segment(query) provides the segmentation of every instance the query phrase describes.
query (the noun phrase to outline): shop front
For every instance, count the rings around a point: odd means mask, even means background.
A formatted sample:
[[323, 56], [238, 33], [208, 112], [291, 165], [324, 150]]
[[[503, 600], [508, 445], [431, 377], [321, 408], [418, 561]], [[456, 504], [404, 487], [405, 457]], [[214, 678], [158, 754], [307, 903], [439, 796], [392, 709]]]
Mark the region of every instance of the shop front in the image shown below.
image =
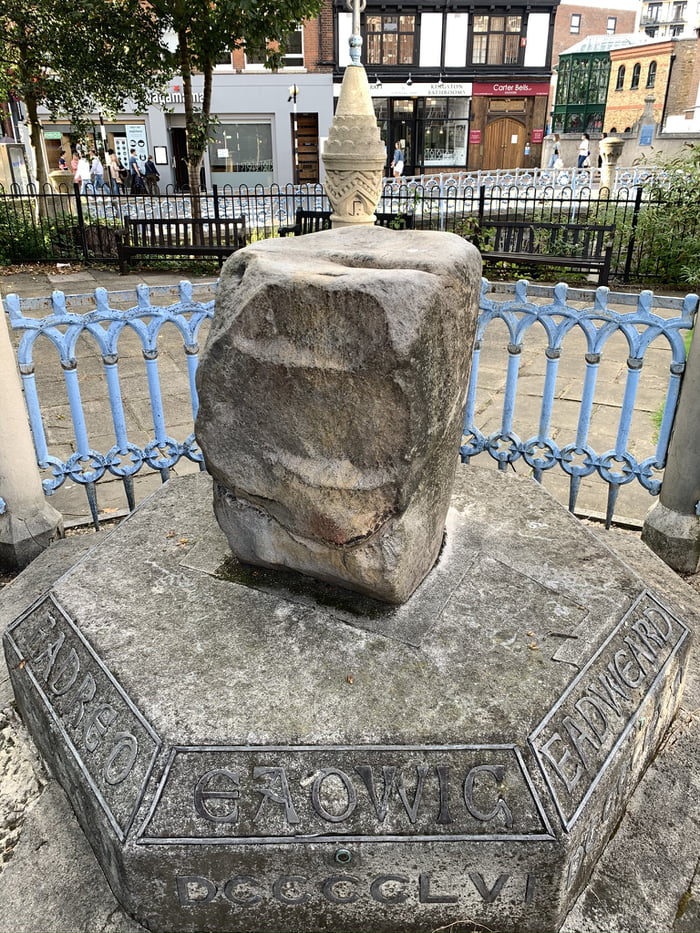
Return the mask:
[[541, 150], [545, 132], [549, 83], [504, 80], [495, 82], [474, 82], [473, 87], [473, 102], [470, 138], [469, 168], [473, 170], [493, 170], [537, 167], [541, 161]]
[[370, 90], [382, 139], [386, 146], [387, 157], [385, 175], [391, 176], [390, 165], [394, 149], [397, 143], [405, 155], [404, 175], [408, 176], [465, 170], [467, 162], [471, 84], [460, 82], [414, 82], [410, 79], [402, 83], [380, 83], [369, 74]]

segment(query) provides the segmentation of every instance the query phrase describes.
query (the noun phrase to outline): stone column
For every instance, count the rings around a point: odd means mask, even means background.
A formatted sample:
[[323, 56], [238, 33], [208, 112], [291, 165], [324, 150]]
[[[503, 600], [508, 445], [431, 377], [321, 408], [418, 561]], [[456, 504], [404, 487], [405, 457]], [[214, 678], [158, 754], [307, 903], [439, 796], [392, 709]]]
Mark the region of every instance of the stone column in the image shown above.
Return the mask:
[[643, 527], [642, 540], [677, 572], [696, 573], [700, 568], [700, 461], [698, 457], [697, 432], [700, 421], [700, 339], [694, 339], [691, 344], [669, 447], [666, 470], [658, 503], [649, 511]]
[[63, 535], [62, 516], [46, 500], [42, 487], [17, 367], [4, 311], [0, 310], [0, 400], [0, 498], [0, 566], [9, 569], [21, 569], [46, 548], [53, 539]]
[[624, 146], [624, 140], [615, 136], [609, 136], [599, 141], [599, 151], [602, 158], [602, 162], [600, 182], [600, 190], [606, 188], [611, 195], [613, 191], [615, 179], [615, 170], [622, 153]]

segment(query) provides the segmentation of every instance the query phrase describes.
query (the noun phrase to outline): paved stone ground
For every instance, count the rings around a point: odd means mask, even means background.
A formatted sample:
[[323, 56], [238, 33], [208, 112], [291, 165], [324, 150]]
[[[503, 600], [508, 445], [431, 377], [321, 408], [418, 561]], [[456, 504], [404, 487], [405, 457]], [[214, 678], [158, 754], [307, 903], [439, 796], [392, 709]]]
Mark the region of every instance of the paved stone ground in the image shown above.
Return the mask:
[[[683, 706], [660, 753], [647, 771], [587, 887], [564, 924], [563, 933], [697, 933], [700, 929], [700, 772], [698, 755], [700, 730], [700, 688], [695, 649], [690, 667]], [[118, 907], [61, 791], [41, 765], [13, 709], [7, 672], [0, 663], [0, 929], [6, 933], [94, 933], [130, 933], [141, 929]], [[700, 586], [697, 579], [681, 580], [640, 543], [638, 534], [616, 530], [605, 532], [598, 525], [590, 527], [652, 586], [678, 608], [694, 629], [700, 625]], [[0, 278], [0, 291], [43, 297], [55, 287], [73, 294], [89, 292], [99, 283], [111, 291], [134, 287], [137, 281], [168, 285], [179, 278], [168, 272], [126, 276], [79, 269], [28, 269]], [[73, 535], [58, 543], [38, 559], [46, 587], [106, 531]], [[30, 587], [24, 574], [0, 591], [0, 629], [38, 595], [36, 581]], [[125, 505], [117, 483], [113, 492], [101, 494], [101, 506], [109, 517]], [[625, 509], [638, 524], [650, 503], [645, 492], [639, 505], [625, 504]], [[488, 387], [495, 398], [503, 379], [503, 369], [495, 362]], [[536, 399], [537, 353], [532, 355], [532, 397]], [[85, 507], [73, 490], [76, 518], [85, 517]], [[643, 413], [647, 417], [657, 404], [651, 391]], [[590, 512], [603, 511], [598, 497]], [[610, 377], [611, 388], [624, 369]], [[496, 339], [494, 353], [504, 351]], [[56, 495], [55, 505], [64, 507]]]

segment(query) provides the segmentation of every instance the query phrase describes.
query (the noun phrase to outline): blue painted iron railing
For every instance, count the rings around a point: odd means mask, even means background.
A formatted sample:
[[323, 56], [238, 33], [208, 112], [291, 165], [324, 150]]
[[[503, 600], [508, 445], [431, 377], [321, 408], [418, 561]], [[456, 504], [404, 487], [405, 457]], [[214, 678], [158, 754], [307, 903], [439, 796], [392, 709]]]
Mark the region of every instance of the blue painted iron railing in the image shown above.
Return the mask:
[[[484, 279], [480, 303], [480, 313], [465, 416], [464, 435], [461, 453], [463, 463], [482, 452], [489, 452], [502, 470], [521, 458], [531, 467], [534, 478], [540, 482], [544, 473], [558, 466], [569, 475], [569, 509], [574, 512], [582, 478], [597, 473], [608, 485], [606, 525], [610, 526], [620, 488], [636, 479], [651, 495], [659, 495], [661, 484], [660, 472], [665, 466], [669, 439], [687, 356], [682, 331], [692, 329], [699, 298], [690, 294], [683, 299], [655, 298], [649, 290], [637, 295], [611, 294], [606, 286], [596, 289], [592, 306], [577, 309], [572, 303], [590, 298], [591, 293], [561, 284], [554, 287], [534, 286], [524, 281], [499, 287], [510, 294], [503, 301], [487, 297], [491, 286]], [[665, 403], [655, 453], [639, 463], [628, 449], [630, 430], [646, 350], [655, 339], [664, 337], [670, 346], [671, 358]], [[607, 343], [616, 333], [624, 336], [628, 346], [627, 371], [614, 448], [598, 452], [589, 444], [589, 432], [600, 363]], [[508, 330], [508, 362], [500, 428], [486, 437], [476, 426], [475, 402], [479, 376], [479, 359], [486, 327], [495, 319], [503, 320]], [[552, 437], [552, 412], [564, 338], [576, 328], [586, 337], [585, 374], [575, 436], [561, 446]], [[513, 421], [524, 338], [536, 322], [543, 327], [547, 337], [546, 366], [537, 434], [524, 440], [517, 435]], [[635, 304], [634, 310], [620, 313], [608, 307], [611, 298], [617, 305]], [[671, 318], [654, 313], [654, 306], [681, 313]], [[536, 297], [551, 299], [542, 304], [532, 301]]]
[[[463, 462], [486, 452], [504, 469], [522, 459], [539, 482], [547, 471], [560, 467], [569, 477], [569, 508], [574, 511], [582, 478], [596, 475], [608, 484], [607, 521], [611, 522], [620, 486], [636, 481], [652, 495], [658, 494], [686, 356], [682, 331], [692, 328], [699, 299], [694, 294], [683, 299], [656, 298], [648, 291], [639, 296], [612, 294], [604, 287], [595, 291], [531, 285], [525, 282], [489, 285], [484, 279], [461, 453]], [[213, 315], [215, 285], [197, 286], [182, 282], [175, 302], [161, 307], [155, 301], [173, 294], [173, 288], [138, 286], [135, 305], [123, 311], [113, 307], [131, 293], [111, 293], [99, 288], [94, 295], [70, 298], [82, 307], [91, 302], [88, 313], [68, 312], [64, 293], [54, 292], [49, 316], [31, 317], [46, 305], [46, 299], [21, 299], [12, 294], [4, 300], [12, 328], [21, 334], [17, 354], [39, 466], [49, 474], [42, 482], [48, 496], [69, 479], [85, 487], [94, 522], [99, 523], [95, 486], [102, 478], [117, 477], [123, 482], [129, 508], [135, 507], [133, 477], [145, 467], [159, 471], [164, 482], [181, 457], [204, 466], [193, 432], [180, 441], [168, 434], [158, 364], [158, 340], [165, 324], [173, 324], [182, 336], [192, 421], [196, 416], [198, 402], [195, 381], [201, 324]], [[666, 341], [671, 351], [665, 407], [654, 454], [638, 463], [629, 449], [630, 431], [646, 349], [657, 339]], [[59, 352], [74, 434], [74, 452], [66, 460], [50, 452], [35, 379], [36, 343], [43, 336]], [[599, 369], [608, 341], [617, 334], [624, 337], [628, 345], [627, 371], [614, 447], [601, 451], [594, 450], [589, 435]], [[508, 354], [500, 426], [487, 435], [478, 428], [476, 410], [481, 352], [486, 328], [498, 318], [508, 328]], [[101, 357], [108, 395], [114, 444], [103, 452], [91, 447], [80, 383], [77, 344], [83, 336], [91, 337]], [[552, 437], [553, 409], [564, 338], [575, 330], [585, 336], [585, 373], [575, 434], [561, 444]], [[153, 437], [138, 445], [128, 431], [119, 366], [119, 340], [127, 329], [138, 337], [145, 362]], [[526, 337], [538, 323], [548, 338], [544, 352], [546, 363], [537, 433], [522, 440], [514, 417], [519, 381], [521, 356]], [[611, 310], [612, 304], [631, 307], [629, 311]]]

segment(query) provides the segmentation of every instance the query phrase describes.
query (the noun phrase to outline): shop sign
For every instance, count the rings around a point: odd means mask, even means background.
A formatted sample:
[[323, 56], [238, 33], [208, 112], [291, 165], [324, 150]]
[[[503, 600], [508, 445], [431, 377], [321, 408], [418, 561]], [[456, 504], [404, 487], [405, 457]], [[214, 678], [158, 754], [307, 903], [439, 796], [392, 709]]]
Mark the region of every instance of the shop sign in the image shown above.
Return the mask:
[[533, 129], [531, 136], [531, 142], [534, 144], [538, 144], [543, 142], [544, 136], [544, 129]]
[[[472, 93], [472, 86], [471, 82], [417, 82], [413, 82], [409, 85], [405, 83], [388, 83], [377, 84], [370, 74], [369, 88], [372, 97], [398, 98], [435, 97], [469, 97]], [[341, 84], [337, 83], [333, 87], [334, 97], [339, 97]]]
[[502, 96], [506, 97], [529, 96], [548, 96], [550, 91], [550, 87], [549, 83], [537, 83], [514, 81], [502, 81], [489, 83], [479, 82], [473, 83], [473, 92], [474, 96]]
[[62, 133], [59, 131], [44, 131], [44, 138], [48, 140], [58, 140], [62, 139]]
[[482, 139], [482, 131], [479, 129], [469, 130], [469, 144], [480, 144]]

